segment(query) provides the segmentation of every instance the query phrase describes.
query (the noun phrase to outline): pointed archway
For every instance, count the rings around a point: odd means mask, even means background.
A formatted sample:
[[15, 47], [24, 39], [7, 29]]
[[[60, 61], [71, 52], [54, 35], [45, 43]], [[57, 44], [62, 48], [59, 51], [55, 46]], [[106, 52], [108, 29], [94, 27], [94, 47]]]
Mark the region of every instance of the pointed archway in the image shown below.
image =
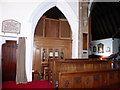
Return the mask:
[[41, 73], [41, 79], [48, 80], [48, 73], [47, 75], [44, 71], [51, 68], [48, 67], [49, 58], [50, 59], [55, 59], [60, 60], [64, 59], [73, 58], [71, 57], [72, 47], [72, 37], [71, 39], [72, 34], [70, 26], [66, 18], [63, 14], [57, 7], [54, 7], [45, 12], [41, 19], [39, 20], [35, 30], [34, 39], [34, 43], [33, 60], [33, 70]]
[[26, 69], [28, 81], [32, 81], [32, 66], [33, 54], [33, 50], [34, 48], [33, 49], [34, 36], [35, 28], [39, 20], [43, 15], [43, 14], [51, 8], [56, 6], [64, 15], [68, 21], [69, 24], [71, 28], [72, 34], [72, 58], [78, 58], [78, 32], [79, 26], [78, 28], [79, 20], [77, 14], [73, 11], [72, 7], [66, 2], [68, 1], [60, 2], [59, 1], [59, 0], [57, 1], [59, 2], [51, 0], [47, 0], [43, 2], [41, 2], [38, 4], [36, 5], [38, 5], [33, 11], [30, 18], [29, 19], [31, 30], [29, 33], [28, 43], [30, 44], [29, 50], [27, 50], [27, 53], [31, 53], [29, 54], [30, 58], [25, 62], [27, 62], [26, 67]]
[[46, 1], [41, 3], [40, 3], [36, 9], [34, 11], [31, 18], [32, 26], [32, 40], [34, 40], [34, 36], [35, 28], [37, 24], [37, 23], [44, 13], [50, 9], [56, 6], [64, 15], [66, 18], [67, 19], [72, 31], [72, 41], [73, 39], [72, 48], [72, 58], [78, 58], [78, 25], [79, 21], [77, 16], [73, 10], [66, 1], [64, 2], [54, 2]]

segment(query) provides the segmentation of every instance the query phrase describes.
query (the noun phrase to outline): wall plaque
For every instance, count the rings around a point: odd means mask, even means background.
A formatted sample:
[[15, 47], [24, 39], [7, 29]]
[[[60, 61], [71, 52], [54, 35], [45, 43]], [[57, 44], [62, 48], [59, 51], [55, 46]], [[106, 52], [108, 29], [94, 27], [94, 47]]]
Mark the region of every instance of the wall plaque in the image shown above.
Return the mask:
[[20, 32], [21, 24], [17, 21], [10, 19], [8, 20], [6, 20], [2, 22], [2, 32], [7, 33], [14, 33], [19, 34]]
[[104, 53], [104, 44], [100, 43], [98, 45], [98, 53]]

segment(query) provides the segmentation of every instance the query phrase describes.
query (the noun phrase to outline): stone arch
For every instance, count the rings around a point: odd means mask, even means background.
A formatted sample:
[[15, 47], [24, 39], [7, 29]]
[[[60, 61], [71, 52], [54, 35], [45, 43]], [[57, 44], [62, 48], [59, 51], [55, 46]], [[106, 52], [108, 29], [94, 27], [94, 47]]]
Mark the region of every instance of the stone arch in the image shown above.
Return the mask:
[[35, 28], [37, 24], [37, 23], [44, 13], [50, 9], [56, 6], [64, 15], [67, 19], [72, 31], [72, 41], [73, 39], [72, 48], [72, 58], [78, 58], [78, 25], [79, 21], [77, 16], [74, 12], [73, 10], [66, 1], [64, 2], [59, 2], [55, 1], [57, 2], [53, 1], [55, 2], [46, 1], [45, 2], [41, 2], [38, 6], [33, 12], [30, 20], [32, 25], [32, 42], [34, 39], [34, 34]]

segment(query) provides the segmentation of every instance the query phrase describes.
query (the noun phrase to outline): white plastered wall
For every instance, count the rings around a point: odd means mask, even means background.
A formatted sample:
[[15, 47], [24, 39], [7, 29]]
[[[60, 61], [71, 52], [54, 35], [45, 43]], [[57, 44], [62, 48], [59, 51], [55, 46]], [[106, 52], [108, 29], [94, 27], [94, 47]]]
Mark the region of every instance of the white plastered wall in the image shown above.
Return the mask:
[[[34, 31], [37, 23], [40, 18], [46, 11], [55, 6], [59, 8], [57, 9], [60, 9], [67, 19], [71, 27], [72, 31], [72, 37], [73, 41], [72, 50], [72, 58], [78, 58], [78, 21], [79, 23], [78, 16], [78, 9], [76, 5], [78, 5], [77, 3], [73, 5], [72, 6], [72, 1], [71, 4], [69, 4], [64, 0], [62, 0], [62, 2], [59, 0], [55, 1], [57, 0], [24, 0], [4, 0], [0, 1], [0, 26], [1, 30], [0, 31], [0, 35], [4, 35], [4, 33], [2, 33], [2, 21], [9, 19], [13, 19], [21, 23], [21, 30], [19, 35], [15, 34], [6, 33], [5, 35], [12, 36], [16, 36], [21, 37], [19, 36], [27, 37], [26, 42], [26, 69], [28, 81], [31, 81], [32, 79], [32, 65], [33, 53], [33, 49]], [[3, 44], [4, 43], [6, 39], [9, 40], [17, 40], [17, 38], [7, 38], [0, 37], [0, 42], [1, 40]], [[1, 49], [1, 44], [0, 46], [0, 51]], [[0, 55], [1, 57], [1, 52]], [[43, 1], [45, 2], [42, 2]], [[74, 11], [75, 10], [77, 11]]]
[[[113, 42], [112, 38], [107, 38], [109, 39], [104, 39], [92, 41], [92, 45], [91, 50], [92, 48], [92, 54], [104, 56], [108, 56], [112, 54], [113, 52]], [[98, 44], [100, 44], [100, 43], [104, 44], [104, 53], [98, 53]], [[93, 52], [93, 46], [96, 46], [96, 52]], [[108, 52], [106, 51], [108, 47], [110, 48], [110, 52]]]
[[[120, 43], [120, 39], [114, 38], [115, 39], [109, 38], [108, 39], [104, 39], [92, 41], [92, 54], [105, 56], [109, 56], [109, 55], [118, 53], [119, 52], [119, 48], [118, 50]], [[104, 53], [98, 53], [98, 46], [97, 45], [100, 43], [104, 44]], [[93, 46], [97, 46], [96, 47], [97, 51], [95, 52], [93, 52]], [[107, 48], [109, 47], [110, 48], [110, 52], [107, 52]]]
[[119, 44], [120, 42], [119, 41], [120, 39], [114, 38], [113, 43], [113, 52], [114, 54], [119, 52]]
[[[1, 58], [1, 53], [0, 54], [0, 89], [2, 89], [2, 71]], [[0, 5], [0, 18], [1, 16], [1, 3]], [[1, 44], [2, 39], [0, 37], [0, 46], [2, 45]], [[1, 47], [0, 47], [0, 52], [1, 51]], [[1, 22], [1, 17], [0, 20]], [[1, 28], [1, 23], [0, 26]]]

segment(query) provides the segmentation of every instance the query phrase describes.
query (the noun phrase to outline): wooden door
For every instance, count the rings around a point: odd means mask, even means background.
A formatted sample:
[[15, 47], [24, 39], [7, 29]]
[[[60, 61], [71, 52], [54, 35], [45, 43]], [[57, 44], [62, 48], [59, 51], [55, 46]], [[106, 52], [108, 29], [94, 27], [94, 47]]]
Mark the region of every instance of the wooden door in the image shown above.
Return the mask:
[[17, 44], [16, 41], [6, 41], [6, 43], [2, 45], [2, 81], [14, 81], [16, 77], [16, 56], [17, 50], [16, 52], [17, 48]]

